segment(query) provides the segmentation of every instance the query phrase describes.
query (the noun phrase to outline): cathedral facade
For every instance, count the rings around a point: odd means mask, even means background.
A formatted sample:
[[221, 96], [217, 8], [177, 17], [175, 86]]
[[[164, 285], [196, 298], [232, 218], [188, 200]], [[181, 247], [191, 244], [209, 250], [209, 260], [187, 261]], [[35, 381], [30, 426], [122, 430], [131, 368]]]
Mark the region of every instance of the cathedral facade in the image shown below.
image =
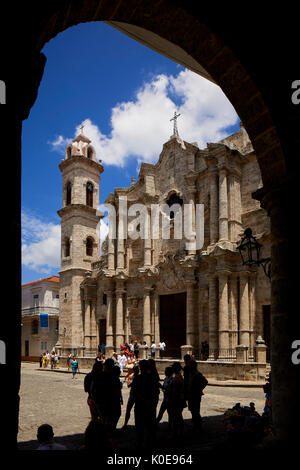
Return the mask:
[[[250, 227], [262, 246], [262, 257], [270, 256], [270, 235], [269, 218], [251, 194], [262, 186], [261, 176], [255, 153], [245, 129], [241, 126], [238, 132], [217, 143], [210, 143], [202, 151], [197, 144], [183, 141], [176, 131], [164, 145], [156, 164], [142, 163], [137, 181], [133, 177], [130, 187], [113, 189], [105, 202], [115, 209], [117, 224], [115, 238], [109, 237], [103, 242], [100, 257], [99, 222], [104, 215], [98, 211], [100, 178], [103, 168], [88, 138], [81, 133], [66, 150], [66, 157], [59, 166], [63, 177], [63, 207], [58, 213], [61, 219], [60, 323], [59, 328], [59, 344], [62, 354], [72, 351], [81, 356], [94, 356], [98, 344], [106, 343], [107, 354], [118, 351], [124, 342], [166, 343], [166, 357], [179, 357], [182, 351], [192, 350], [200, 359], [201, 343], [207, 340], [209, 347], [209, 360], [235, 360], [236, 346], [247, 346], [247, 360], [254, 360], [254, 345], [259, 336], [269, 343], [270, 283], [261, 268], [243, 266], [237, 246], [246, 228]], [[156, 225], [155, 236], [135, 237], [128, 236], [130, 224], [135, 221], [129, 210], [138, 204], [150, 212], [153, 205], [164, 208], [158, 216], [169, 220], [170, 237], [163, 237], [161, 224]], [[196, 232], [197, 207], [201, 208], [202, 244], [187, 243], [187, 236], [175, 237], [177, 211], [187, 205], [191, 208], [192, 235], [188, 237], [190, 242]], [[125, 228], [120, 206], [125, 200], [128, 211], [128, 224]]]

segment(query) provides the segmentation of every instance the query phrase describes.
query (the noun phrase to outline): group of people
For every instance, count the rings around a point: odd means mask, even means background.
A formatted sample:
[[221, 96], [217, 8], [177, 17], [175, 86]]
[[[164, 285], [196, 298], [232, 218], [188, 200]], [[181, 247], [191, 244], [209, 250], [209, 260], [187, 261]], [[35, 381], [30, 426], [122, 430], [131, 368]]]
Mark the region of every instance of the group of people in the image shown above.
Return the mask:
[[[185, 365], [183, 369], [179, 362], [174, 362], [172, 366], [166, 367], [164, 380], [162, 385], [153, 358], [140, 360], [138, 364], [134, 359], [127, 371], [125, 382], [130, 390], [128, 401], [126, 407], [125, 421], [122, 430], [127, 428], [133, 406], [134, 408], [135, 425], [138, 448], [152, 448], [155, 442], [157, 426], [166, 410], [168, 414], [168, 424], [173, 438], [176, 442], [182, 436], [184, 424], [182, 414], [185, 407], [191, 412], [194, 431], [201, 431], [200, 404], [204, 389], [208, 382], [202, 374], [198, 371], [196, 362], [189, 354], [184, 357]], [[96, 359], [92, 371], [85, 376], [84, 385], [85, 390], [88, 395], [87, 402], [90, 409], [92, 421], [100, 421], [105, 427], [110, 436], [115, 430], [121, 414], [121, 406], [123, 405], [122, 386], [120, 379], [121, 369], [113, 358], [108, 358], [103, 362]], [[163, 394], [163, 399], [157, 416], [157, 407], [161, 390]], [[119, 357], [126, 357], [124, 350]]]
[[51, 369], [57, 368], [57, 367], [59, 363], [59, 357], [58, 353], [53, 350], [50, 354], [48, 351], [47, 351], [40, 355], [40, 368], [47, 368], [49, 364], [51, 367]]
[[[143, 347], [146, 351], [146, 356], [148, 359], [148, 352], [150, 349], [151, 357], [153, 358], [155, 357], [155, 353], [158, 348], [159, 352], [159, 358], [163, 358], [166, 348], [166, 343], [161, 340], [157, 346], [153, 341], [149, 347], [146, 341], [139, 342], [136, 340], [133, 342], [128, 343], [126, 342], [120, 346], [120, 352], [123, 352], [127, 357], [131, 355], [138, 361], [140, 354], [140, 348]], [[106, 344], [101, 344], [103, 345], [98, 345], [98, 357], [106, 356], [105, 355]]]

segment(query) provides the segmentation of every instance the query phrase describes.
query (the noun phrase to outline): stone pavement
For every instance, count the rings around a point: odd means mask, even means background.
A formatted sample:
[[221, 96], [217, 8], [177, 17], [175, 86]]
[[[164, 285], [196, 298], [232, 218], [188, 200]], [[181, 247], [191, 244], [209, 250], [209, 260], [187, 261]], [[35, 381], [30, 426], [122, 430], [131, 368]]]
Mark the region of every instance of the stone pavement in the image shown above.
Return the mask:
[[[86, 402], [87, 396], [83, 388], [84, 373], [79, 374], [76, 379], [72, 379], [72, 373], [55, 373], [49, 369], [40, 370], [37, 363], [22, 363], [20, 402], [19, 428], [18, 441], [20, 450], [29, 450], [37, 448], [36, 433], [39, 425], [45, 423], [51, 424], [54, 430], [56, 441], [63, 443], [71, 450], [78, 449], [82, 443], [82, 435], [90, 419], [89, 409]], [[255, 401], [257, 412], [262, 413], [264, 405], [264, 391], [258, 387], [254, 388], [231, 386], [221, 387], [210, 384], [205, 389], [201, 407], [201, 413], [203, 417], [203, 432], [201, 436], [194, 436], [191, 431], [190, 421], [191, 417], [188, 409], [184, 409], [183, 415], [185, 422], [185, 432], [182, 444], [192, 452], [199, 450], [210, 450], [212, 446], [221, 445], [225, 442], [227, 438], [221, 418], [224, 411], [238, 402], [244, 405], [248, 405], [250, 401]], [[135, 452], [135, 437], [133, 411], [132, 412], [128, 431], [119, 431], [116, 436], [116, 447], [126, 452]], [[167, 428], [167, 414], [165, 414], [158, 430], [158, 440], [160, 447], [168, 448], [170, 444]], [[122, 428], [129, 391], [125, 384], [122, 391], [124, 404], [122, 408], [122, 415], [118, 424], [118, 429]]]

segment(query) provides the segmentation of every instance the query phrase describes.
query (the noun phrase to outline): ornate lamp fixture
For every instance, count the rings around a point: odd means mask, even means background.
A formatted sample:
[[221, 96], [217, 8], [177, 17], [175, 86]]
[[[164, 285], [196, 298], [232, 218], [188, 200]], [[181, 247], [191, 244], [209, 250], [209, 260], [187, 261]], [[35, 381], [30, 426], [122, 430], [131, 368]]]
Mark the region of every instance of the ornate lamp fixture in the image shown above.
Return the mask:
[[244, 235], [240, 242], [240, 243], [237, 247], [240, 253], [242, 260], [242, 264], [247, 266], [258, 265], [262, 265], [265, 274], [270, 280], [271, 276], [271, 258], [260, 258], [260, 251], [263, 245], [259, 243], [256, 239], [252, 234], [251, 228], [247, 228], [244, 232]]

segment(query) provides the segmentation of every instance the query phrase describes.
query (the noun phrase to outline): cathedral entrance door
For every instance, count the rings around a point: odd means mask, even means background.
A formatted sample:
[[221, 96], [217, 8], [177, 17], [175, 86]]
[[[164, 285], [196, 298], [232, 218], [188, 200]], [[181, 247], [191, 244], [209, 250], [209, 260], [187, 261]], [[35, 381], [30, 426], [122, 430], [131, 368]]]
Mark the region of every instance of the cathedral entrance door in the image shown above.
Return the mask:
[[106, 319], [100, 319], [99, 322], [99, 344], [101, 345], [106, 343]]
[[186, 344], [186, 293], [179, 293], [181, 294], [160, 295], [160, 340], [166, 342], [166, 348], [165, 357], [180, 358], [181, 354], [180, 346]]

